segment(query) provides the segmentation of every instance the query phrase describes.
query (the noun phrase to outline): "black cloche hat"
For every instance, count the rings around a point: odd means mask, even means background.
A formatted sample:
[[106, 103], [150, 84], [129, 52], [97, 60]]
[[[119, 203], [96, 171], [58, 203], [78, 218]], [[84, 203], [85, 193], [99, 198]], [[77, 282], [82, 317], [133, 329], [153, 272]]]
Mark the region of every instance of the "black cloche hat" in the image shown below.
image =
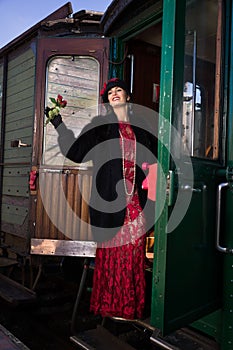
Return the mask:
[[125, 90], [128, 96], [130, 96], [130, 92], [127, 85], [124, 80], [122, 80], [118, 78], [112, 78], [106, 83], [104, 83], [104, 85], [100, 93], [100, 94], [102, 97], [103, 104], [104, 103], [108, 103], [108, 91], [114, 87], [120, 87], [124, 90]]

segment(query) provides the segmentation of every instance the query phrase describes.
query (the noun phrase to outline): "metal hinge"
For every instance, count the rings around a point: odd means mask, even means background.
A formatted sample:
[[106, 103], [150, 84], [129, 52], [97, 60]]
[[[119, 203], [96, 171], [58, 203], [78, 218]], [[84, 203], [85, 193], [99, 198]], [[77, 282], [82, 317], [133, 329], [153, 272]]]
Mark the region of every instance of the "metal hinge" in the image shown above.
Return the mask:
[[233, 190], [233, 168], [232, 166], [228, 166], [230, 167], [227, 167], [226, 172], [226, 178], [228, 183], [231, 190]]
[[166, 194], [168, 206], [171, 206], [173, 204], [174, 196], [174, 172], [171, 170], [169, 170], [169, 172], [167, 176], [167, 179]]

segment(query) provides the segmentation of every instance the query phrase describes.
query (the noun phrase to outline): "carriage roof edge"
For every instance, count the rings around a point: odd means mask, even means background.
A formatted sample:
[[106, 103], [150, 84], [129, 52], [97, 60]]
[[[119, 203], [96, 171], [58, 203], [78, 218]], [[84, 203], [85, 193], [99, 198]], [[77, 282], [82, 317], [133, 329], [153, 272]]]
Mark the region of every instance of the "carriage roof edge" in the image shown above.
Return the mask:
[[46, 28], [47, 30], [55, 26], [64, 25], [62, 26], [69, 25], [76, 25], [76, 23], [88, 23], [86, 24], [95, 23], [99, 24], [101, 19], [103, 15], [103, 12], [94, 11], [88, 10], [81, 10], [73, 14], [73, 10], [71, 2], [67, 2], [67, 3], [56, 10], [44, 18], [24, 32], [8, 43], [0, 49], [0, 56], [4, 54], [9, 51], [14, 50], [17, 46], [22, 44], [22, 42], [26, 41], [31, 38], [37, 36], [40, 30]]

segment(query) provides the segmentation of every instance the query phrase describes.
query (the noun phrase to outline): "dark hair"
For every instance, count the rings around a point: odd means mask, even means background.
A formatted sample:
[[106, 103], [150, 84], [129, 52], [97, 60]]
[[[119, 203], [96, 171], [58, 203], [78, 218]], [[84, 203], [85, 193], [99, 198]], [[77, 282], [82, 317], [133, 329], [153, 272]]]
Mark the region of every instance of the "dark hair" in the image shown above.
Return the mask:
[[131, 96], [130, 92], [127, 85], [124, 80], [122, 80], [118, 78], [111, 78], [106, 84], [105, 82], [103, 88], [100, 93], [101, 94], [103, 103], [108, 103], [108, 91], [112, 89], [114, 87], [119, 87], [126, 91], [127, 95], [130, 96]]

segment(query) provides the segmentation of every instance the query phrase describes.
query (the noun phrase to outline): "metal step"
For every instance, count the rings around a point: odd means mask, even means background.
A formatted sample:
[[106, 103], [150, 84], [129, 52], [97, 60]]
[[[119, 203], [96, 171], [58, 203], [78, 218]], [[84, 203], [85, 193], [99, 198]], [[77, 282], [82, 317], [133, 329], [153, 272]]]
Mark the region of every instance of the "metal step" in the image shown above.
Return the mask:
[[11, 258], [3, 257], [1, 255], [0, 260], [0, 268], [10, 267], [11, 266], [18, 265], [18, 261], [14, 259]]
[[143, 328], [147, 329], [154, 332], [155, 330], [156, 332], [156, 328], [150, 324], [150, 317], [149, 317], [145, 319], [127, 319], [119, 317], [117, 317], [111, 316], [108, 318], [116, 322], [127, 323], [134, 324], [142, 327]]
[[0, 274], [0, 297], [12, 304], [20, 304], [34, 302], [36, 299], [36, 293], [13, 280], [9, 278], [2, 274]]
[[108, 349], [115, 350], [135, 350], [135, 348], [124, 342], [112, 334], [106, 329], [102, 326], [98, 324], [97, 328], [81, 332], [80, 334], [73, 336], [70, 337], [70, 340], [77, 345], [82, 349], [89, 350], [110, 350]]
[[17, 338], [10, 332], [4, 327], [0, 324], [0, 349], [3, 350], [31, 350], [25, 345]]

